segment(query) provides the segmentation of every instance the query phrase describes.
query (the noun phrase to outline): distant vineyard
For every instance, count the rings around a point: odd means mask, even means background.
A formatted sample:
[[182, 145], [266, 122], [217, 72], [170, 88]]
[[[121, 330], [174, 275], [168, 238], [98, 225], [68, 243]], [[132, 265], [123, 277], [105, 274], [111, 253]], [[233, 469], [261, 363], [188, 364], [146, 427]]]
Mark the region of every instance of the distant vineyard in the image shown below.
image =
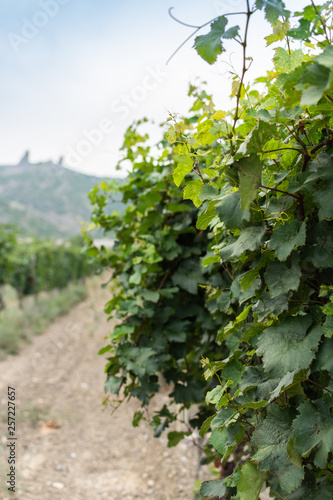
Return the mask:
[[[21, 306], [24, 297], [30, 295], [37, 295], [41, 292], [64, 288], [70, 283], [82, 280], [93, 272], [93, 266], [86, 261], [86, 257], [79, 242], [75, 240], [70, 240], [57, 245], [53, 241], [40, 240], [19, 242], [16, 232], [10, 226], [2, 225], [0, 229], [0, 286], [9, 285], [16, 289]], [[0, 295], [0, 309], [5, 307]]]

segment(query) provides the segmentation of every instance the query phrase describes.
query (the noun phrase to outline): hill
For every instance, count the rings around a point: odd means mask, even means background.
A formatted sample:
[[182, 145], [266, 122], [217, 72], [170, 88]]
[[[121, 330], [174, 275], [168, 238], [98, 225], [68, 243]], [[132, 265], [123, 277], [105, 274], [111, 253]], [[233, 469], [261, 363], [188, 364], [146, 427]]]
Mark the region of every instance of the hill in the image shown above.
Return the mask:
[[[56, 164], [50, 161], [36, 164], [30, 163], [28, 152], [17, 165], [0, 166], [0, 223], [11, 223], [17, 225], [22, 236], [49, 237], [61, 238], [73, 236], [80, 233], [82, 222], [90, 220], [90, 205], [87, 194], [96, 184], [102, 182], [101, 178], [72, 171], [62, 165], [62, 159]], [[123, 205], [117, 202], [112, 205], [112, 210], [121, 210]]]

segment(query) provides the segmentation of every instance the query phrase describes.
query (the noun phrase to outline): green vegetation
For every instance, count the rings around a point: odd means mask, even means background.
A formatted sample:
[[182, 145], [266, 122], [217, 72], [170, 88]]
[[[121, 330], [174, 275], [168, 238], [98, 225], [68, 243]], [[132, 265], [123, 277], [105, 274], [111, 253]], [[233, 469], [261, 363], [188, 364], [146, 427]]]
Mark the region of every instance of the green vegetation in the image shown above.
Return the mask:
[[77, 303], [86, 298], [87, 291], [83, 280], [94, 272], [95, 267], [86, 261], [86, 256], [82, 249], [82, 239], [78, 237], [60, 244], [50, 241], [36, 240], [23, 242], [18, 239], [18, 235], [10, 225], [0, 226], [0, 356], [17, 353], [21, 342], [30, 340], [33, 335], [42, 333], [49, 324], [60, 315], [66, 313]]
[[[170, 407], [174, 403], [187, 407], [195, 403], [202, 403], [198, 410], [196, 426], [200, 426], [209, 413], [203, 402], [205, 392], [213, 385], [203, 379], [200, 364], [200, 359], [219, 347], [214, 343], [215, 326], [205, 305], [204, 290], [197, 294], [197, 283], [209, 280], [210, 273], [200, 267], [199, 257], [205, 253], [209, 238], [205, 233], [198, 234], [195, 228], [197, 211], [190, 202], [182, 200], [180, 191], [173, 184], [170, 174], [171, 158], [167, 150], [162, 146], [160, 158], [150, 157], [150, 148], [143, 143], [147, 138], [138, 134], [135, 127], [130, 127], [127, 131], [123, 148], [126, 152], [126, 158], [133, 161], [133, 171], [119, 189], [123, 196], [124, 203], [131, 203], [124, 214], [105, 215], [107, 198], [113, 186], [105, 182], [89, 194], [94, 207], [93, 223], [115, 232], [117, 241], [113, 249], [102, 248], [99, 252], [90, 239], [91, 247], [87, 254], [112, 268], [115, 278], [113, 283], [114, 297], [105, 307], [107, 314], [117, 310], [117, 317], [125, 320], [115, 328], [110, 338], [112, 343], [101, 352], [112, 350], [114, 354], [107, 365], [108, 378], [106, 388], [117, 394], [123, 387], [125, 396], [134, 394], [145, 406], [159, 387], [157, 372], [161, 372], [167, 381], [174, 384], [174, 391], [170, 395], [170, 406], [161, 408], [154, 418], [155, 436], [159, 435], [178, 415]], [[145, 412], [137, 412], [133, 421], [138, 422]], [[213, 277], [212, 286], [219, 283]], [[178, 434], [174, 439], [179, 440]]]
[[[313, 2], [292, 18], [281, 0], [256, 0], [252, 9], [248, 0], [244, 4], [246, 21], [243, 34], [237, 25], [227, 29], [228, 17], [221, 16], [212, 21], [210, 33], [195, 38], [195, 47], [202, 58], [212, 65], [223, 51], [223, 39], [233, 39], [241, 45], [243, 57], [242, 73], [233, 77], [231, 97], [235, 106], [230, 110], [216, 110], [211, 97], [204, 91], [191, 86], [189, 94], [195, 99], [188, 117], [169, 117], [169, 128], [159, 147], [159, 153], [152, 155], [145, 136], [141, 136], [136, 126], [130, 127], [125, 135], [124, 150], [134, 169], [120, 189], [124, 202], [132, 203], [123, 215], [110, 215], [107, 211], [108, 197], [113, 187], [104, 182], [91, 193], [93, 220], [97, 227], [115, 231], [117, 240], [112, 250], [95, 248], [90, 239], [90, 255], [114, 270], [114, 289], [118, 291], [106, 306], [105, 312], [123, 320], [110, 335], [109, 343], [100, 353], [108, 353], [106, 391], [139, 397], [144, 408], [159, 389], [157, 372], [174, 386], [168, 398], [181, 406], [164, 406], [150, 419], [158, 437], [184, 408], [199, 404], [186, 432], [168, 432], [169, 446], [175, 445], [187, 434], [200, 427], [201, 436], [209, 435], [205, 461], [218, 461], [221, 465], [219, 479], [202, 483], [200, 497], [245, 500], [257, 500], [263, 488], [269, 487], [271, 498], [290, 500], [312, 499], [331, 500], [333, 492], [333, 363], [333, 259], [333, 173], [333, 88], [332, 5], [315, 6]], [[268, 45], [277, 44], [272, 69], [251, 85], [245, 81], [251, 59], [247, 51], [248, 34], [257, 10], [263, 10], [273, 32], [266, 40]], [[134, 426], [146, 415], [143, 410], [134, 414]], [[226, 477], [225, 469], [233, 471]]]
[[[52, 241], [36, 240], [23, 242], [19, 241], [15, 232], [10, 226], [0, 226], [0, 285], [10, 285], [16, 290], [21, 304], [24, 297], [31, 295], [37, 295], [41, 292], [64, 288], [71, 282], [77, 282], [90, 275], [94, 271], [94, 267], [86, 261], [86, 256], [82, 250], [82, 242], [79, 237], [59, 244]], [[1, 299], [2, 308], [5, 306]]]
[[58, 317], [70, 311], [73, 306], [87, 298], [87, 289], [85, 284], [70, 284], [66, 289], [55, 291], [51, 293], [45, 294], [38, 298], [38, 302], [30, 296], [29, 304], [23, 309], [19, 308], [17, 297], [13, 289], [7, 289], [7, 293], [4, 294], [4, 301], [10, 304], [0, 315], [0, 359], [3, 359], [6, 355], [18, 353], [22, 343], [31, 341], [34, 335], [42, 334], [49, 325]]

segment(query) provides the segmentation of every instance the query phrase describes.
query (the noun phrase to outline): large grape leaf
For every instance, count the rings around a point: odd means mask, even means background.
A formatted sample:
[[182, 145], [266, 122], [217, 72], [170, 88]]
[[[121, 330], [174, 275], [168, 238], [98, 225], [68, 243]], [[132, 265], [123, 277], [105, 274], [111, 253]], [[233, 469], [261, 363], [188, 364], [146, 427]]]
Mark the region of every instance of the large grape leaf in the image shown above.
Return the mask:
[[333, 336], [333, 316], [331, 315], [329, 316], [327, 316], [323, 325], [323, 332], [325, 336], [325, 337], [330, 338]]
[[249, 220], [249, 211], [241, 211], [241, 203], [239, 190], [226, 195], [215, 205], [215, 210], [221, 221], [223, 221], [227, 229], [232, 229], [241, 227], [243, 220]]
[[238, 257], [246, 250], [254, 251], [259, 249], [262, 247], [266, 230], [266, 226], [262, 224], [263, 225], [249, 227], [243, 230], [235, 242], [227, 246], [220, 250], [220, 256], [225, 260]]
[[230, 306], [231, 295], [230, 290], [224, 290], [226, 291], [222, 291], [220, 297], [218, 297], [217, 302], [218, 309], [223, 312], [227, 313], [228, 310]]
[[314, 266], [320, 269], [325, 268], [333, 267], [333, 255], [331, 250], [333, 243], [333, 224], [326, 221], [321, 221], [311, 228], [308, 235], [309, 244], [303, 247], [301, 251], [302, 261], [308, 262], [310, 260]]
[[234, 421], [235, 410], [232, 408], [228, 407], [224, 407], [215, 415], [213, 415], [213, 419], [211, 422], [211, 429], [219, 428], [227, 426]]
[[276, 125], [269, 124], [262, 120], [259, 120], [259, 123], [251, 131], [246, 138], [242, 143], [237, 153], [245, 154], [254, 153], [258, 153], [262, 152], [265, 144], [270, 140], [276, 136]]
[[280, 261], [285, 261], [292, 251], [298, 247], [305, 244], [306, 234], [306, 226], [305, 222], [301, 222], [294, 220], [284, 225], [280, 225], [277, 229], [275, 229], [271, 238], [268, 244], [268, 248], [275, 251], [275, 253]]
[[311, 31], [310, 30], [311, 23], [309, 19], [303, 19], [303, 18], [299, 20], [299, 26], [288, 30], [287, 35], [295, 39], [304, 41], [308, 40], [311, 35]]
[[280, 16], [289, 17], [290, 12], [285, 9], [285, 3], [281, 0], [256, 0], [256, 8], [265, 10], [265, 16], [268, 21], [272, 24], [276, 24]]
[[330, 69], [332, 68], [333, 62], [333, 46], [329, 45], [328, 45], [321, 54], [318, 55], [314, 60], [320, 64]]
[[[331, 194], [333, 187], [333, 164], [332, 157], [326, 153], [321, 153], [315, 161], [311, 162], [309, 168], [313, 172], [306, 180], [304, 184], [307, 188], [307, 184], [311, 184], [320, 179], [324, 181], [324, 186], [321, 188], [316, 190], [313, 196], [314, 201], [319, 208], [319, 220], [330, 219], [333, 217], [333, 198]], [[333, 86], [333, 72], [332, 74], [332, 88]], [[332, 66], [333, 64], [333, 57], [332, 59]]]
[[277, 23], [272, 26], [273, 28], [273, 32], [272, 34], [265, 37], [265, 39], [267, 42], [267, 46], [268, 46], [275, 42], [283, 40], [290, 26], [290, 24], [288, 20], [287, 19], [283, 21], [278, 20]]
[[319, 485], [311, 484], [304, 484], [298, 489], [296, 491], [285, 497], [285, 500], [332, 500], [333, 496], [333, 483], [326, 481], [318, 484]]
[[252, 366], [246, 368], [244, 372], [240, 383], [240, 387], [244, 393], [246, 390], [254, 388], [253, 400], [256, 401], [268, 400], [270, 393], [276, 388], [279, 381], [277, 378], [273, 379], [269, 378], [267, 374], [264, 372], [262, 367], [250, 367]]
[[270, 294], [272, 298], [276, 297], [282, 294], [286, 294], [290, 290], [297, 290], [298, 288], [301, 276], [301, 271], [299, 266], [296, 260], [294, 260], [290, 269], [288, 268], [286, 264], [279, 262], [271, 262], [268, 266], [264, 276], [267, 285], [268, 285]]
[[241, 203], [241, 210], [249, 210], [252, 202], [257, 196], [259, 186], [261, 185], [261, 181], [262, 165], [257, 155], [253, 154], [249, 157], [246, 157], [237, 162], [237, 167], [239, 171], [239, 188]]
[[257, 277], [259, 273], [260, 269], [264, 268], [270, 262], [274, 260], [274, 256], [273, 252], [268, 251], [264, 250], [261, 255], [261, 258], [258, 264], [254, 267], [248, 271], [241, 277], [240, 281], [242, 288], [244, 291], [252, 285], [254, 281]]
[[262, 471], [269, 471], [278, 477], [282, 491], [286, 494], [290, 493], [298, 488], [302, 481], [304, 473], [302, 468], [296, 466], [288, 460], [287, 445], [292, 433], [291, 425], [292, 423], [292, 416], [288, 409], [282, 409], [275, 405], [269, 407], [267, 419], [254, 431], [251, 443], [257, 450], [252, 459], [258, 462], [258, 468]]
[[241, 468], [239, 482], [238, 481], [237, 491], [239, 500], [255, 500], [259, 499], [259, 495], [262, 487], [267, 477], [267, 473], [259, 470], [258, 469], [257, 465], [252, 462], [246, 462]]
[[276, 49], [275, 55], [273, 59], [275, 64], [275, 68], [277, 72], [282, 73], [288, 73], [292, 71], [301, 64], [305, 57], [302, 50], [295, 50], [289, 53], [281, 47]]
[[312, 63], [308, 65], [301, 78], [300, 83], [296, 88], [303, 89], [301, 103], [302, 106], [307, 106], [316, 104], [326, 92], [330, 92], [332, 90], [333, 82], [333, 74], [332, 70], [333, 62], [333, 46], [329, 46], [324, 49], [323, 53], [313, 59]]
[[172, 279], [173, 284], [184, 290], [185, 290], [192, 294], [197, 294], [198, 284], [203, 282], [205, 281], [202, 274], [201, 270], [201, 266], [193, 261], [185, 260], [178, 267], [175, 273], [173, 274]]
[[[327, 370], [330, 374], [332, 378], [333, 374], [333, 339], [329, 338], [325, 338], [321, 344], [318, 351], [315, 361], [311, 367], [312, 371], [321, 370]], [[324, 331], [325, 324], [324, 323], [323, 328]]]
[[257, 277], [249, 287], [244, 291], [243, 290], [239, 281], [234, 281], [233, 286], [236, 282], [239, 288], [239, 304], [241, 305], [249, 299], [255, 296], [257, 291], [260, 290], [261, 286], [261, 281], [260, 277]]
[[215, 497], [219, 498], [223, 497], [226, 492], [226, 487], [223, 483], [223, 480], [213, 480], [211, 481], [206, 481], [202, 483], [200, 491], [200, 494], [205, 497], [209, 496], [210, 497]]
[[220, 190], [216, 188], [213, 186], [206, 184], [205, 183], [202, 187], [199, 197], [201, 201], [210, 200], [215, 200], [219, 198], [220, 196]]
[[296, 370], [289, 372], [281, 378], [270, 378], [267, 373], [265, 373], [262, 367], [247, 367], [242, 376], [240, 386], [243, 392], [252, 389], [253, 393], [252, 397], [254, 401], [259, 401], [270, 402], [277, 398], [281, 392], [285, 391], [290, 387], [299, 383], [305, 379], [304, 372], [299, 372]]
[[292, 385], [300, 382], [304, 380], [305, 380], [306, 376], [304, 375], [304, 371], [302, 372], [297, 376], [295, 376], [299, 373], [297, 369], [296, 370], [289, 372], [283, 377], [280, 380], [276, 388], [270, 393], [269, 403], [279, 396], [281, 392], [285, 391]]
[[216, 215], [214, 207], [209, 207], [203, 211], [199, 216], [197, 220], [196, 225], [197, 229], [207, 229], [207, 228], [210, 223], [216, 216]]
[[142, 298], [148, 301], [155, 303], [157, 303], [160, 297], [160, 296], [159, 292], [155, 291], [147, 290], [143, 290], [141, 293]]
[[145, 374], [150, 375], [155, 373], [158, 369], [158, 362], [156, 357], [156, 353], [153, 349], [146, 347], [135, 347], [137, 348], [129, 347], [128, 343], [126, 344], [122, 344], [118, 349], [119, 358], [122, 364], [126, 364], [128, 370], [133, 372], [139, 377], [143, 377]]
[[333, 184], [331, 183], [324, 188], [314, 194], [314, 200], [320, 208], [318, 215], [320, 220], [328, 219], [332, 219], [333, 215], [333, 199], [332, 192]]
[[288, 309], [288, 294], [283, 294], [279, 295], [273, 299], [269, 293], [263, 293], [260, 300], [255, 304], [253, 305], [252, 309], [253, 313], [258, 314], [257, 318], [259, 322], [263, 321], [266, 317], [270, 315], [277, 316], [284, 311]]
[[244, 436], [244, 428], [238, 423], [234, 423], [227, 427], [219, 428], [215, 428], [212, 433], [209, 439], [209, 443], [226, 459], [238, 444], [243, 440]]
[[265, 370], [272, 377], [281, 377], [294, 370], [299, 370], [308, 368], [315, 356], [322, 333], [322, 328], [319, 326], [313, 328], [307, 333], [311, 324], [312, 320], [309, 316], [303, 316], [301, 317], [289, 318], [277, 325], [267, 328], [259, 339], [257, 353], [263, 357], [263, 362]]
[[316, 400], [312, 402], [306, 401], [299, 406], [299, 416], [293, 421], [294, 436], [296, 440], [295, 446], [298, 453], [305, 455], [318, 445], [318, 450], [315, 455], [314, 462], [320, 468], [325, 468], [329, 452], [333, 452], [333, 422], [331, 416], [330, 409], [324, 400]]
[[181, 155], [180, 157], [176, 167], [173, 173], [174, 183], [178, 186], [180, 185], [186, 175], [191, 172], [191, 171], [193, 167], [193, 162], [190, 156]]
[[202, 188], [203, 183], [200, 179], [196, 179], [198, 180], [189, 181], [186, 185], [183, 192], [183, 198], [186, 199], [191, 199], [196, 207], [199, 207], [202, 203], [202, 202], [199, 197], [200, 192]]
[[224, 16], [219, 16], [211, 25], [211, 29], [208, 34], [199, 36], [195, 38], [194, 46], [201, 57], [205, 60], [210, 64], [214, 63], [216, 60], [218, 55], [222, 53], [223, 48], [221, 39], [233, 38], [238, 34], [239, 28], [238, 26], [234, 26], [226, 31], [225, 28], [228, 22], [227, 18]]

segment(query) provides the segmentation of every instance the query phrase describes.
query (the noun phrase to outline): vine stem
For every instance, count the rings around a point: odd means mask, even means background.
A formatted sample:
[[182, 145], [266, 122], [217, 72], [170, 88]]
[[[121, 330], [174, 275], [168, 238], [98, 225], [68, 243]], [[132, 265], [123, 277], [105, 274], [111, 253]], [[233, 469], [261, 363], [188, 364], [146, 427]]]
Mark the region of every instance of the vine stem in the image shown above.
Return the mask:
[[299, 198], [298, 196], [288, 192], [275, 188], [262, 185], [261, 185], [258, 187], [265, 189], [282, 193], [295, 198], [295, 199], [299, 200]]
[[164, 284], [170, 273], [169, 269], [164, 276], [157, 290], [158, 291], [159, 291], [163, 288]]
[[328, 138], [319, 144], [310, 151], [311, 153], [312, 154], [313, 154], [320, 149], [325, 146], [332, 144], [333, 140], [332, 138]]
[[225, 391], [225, 395], [229, 402], [234, 408], [239, 415], [242, 420], [249, 425], [252, 429], [256, 429], [256, 427], [247, 420], [241, 412], [240, 412], [235, 404], [232, 399], [229, 398], [229, 394], [226, 392]]
[[[198, 166], [199, 160], [193, 160], [193, 169], [196, 174], [200, 177], [204, 185], [206, 182], [202, 176], [201, 172]], [[191, 157], [192, 157], [191, 154], [188, 143], [185, 140], [185, 144], [188, 152]]]
[[232, 275], [229, 271], [226, 265], [222, 262], [221, 264], [226, 273], [228, 274], [232, 281], [234, 281], [234, 276], [232, 276]]
[[297, 148], [290, 147], [286, 147], [284, 148], [280, 148], [264, 151], [262, 151], [263, 154], [267, 154], [272, 152], [276, 152], [286, 150], [293, 150], [298, 152], [302, 154], [304, 154], [305, 153], [301, 150]]
[[142, 321], [138, 331], [136, 337], [134, 344], [134, 346], [136, 346], [140, 337], [144, 327], [147, 321], [147, 320], [146, 316]]
[[311, 383], [319, 387], [324, 390], [325, 390], [330, 393], [332, 393], [332, 391], [321, 385], [315, 382], [308, 378], [306, 380]]
[[194, 165], [194, 171], [201, 179], [204, 185], [205, 183], [206, 185], [206, 182], [202, 176], [201, 172], [198, 166], [198, 162], [197, 161]]
[[241, 44], [243, 47], [243, 65], [241, 78], [239, 88], [237, 93], [236, 102], [236, 108], [233, 125], [233, 132], [235, 132], [235, 127], [237, 122], [239, 118], [239, 109], [240, 99], [242, 88], [244, 82], [245, 74], [247, 70], [246, 61], [246, 57], [247, 41], [249, 26], [250, 18], [253, 13], [250, 8], [249, 0], [246, 0], [247, 6], [247, 10], [246, 14], [247, 18], [246, 23], [243, 42]]
[[279, 192], [288, 196], [290, 196], [296, 199], [298, 203], [300, 212], [300, 220], [303, 221], [305, 220], [305, 214], [303, 202], [303, 198], [302, 194], [297, 195], [275, 188], [262, 185], [261, 185], [258, 187], [265, 189], [273, 191]]
[[327, 42], [330, 44], [330, 40], [328, 35], [326, 23], [325, 21], [318, 10], [313, 0], [311, 0], [311, 4], [312, 4], [316, 13], [316, 14], [320, 16], [320, 19], [324, 29]]
[[291, 130], [288, 126], [289, 125], [285, 125], [290, 134], [295, 138], [296, 142], [298, 142], [302, 147], [305, 154], [308, 154], [308, 151], [306, 145], [295, 132]]

